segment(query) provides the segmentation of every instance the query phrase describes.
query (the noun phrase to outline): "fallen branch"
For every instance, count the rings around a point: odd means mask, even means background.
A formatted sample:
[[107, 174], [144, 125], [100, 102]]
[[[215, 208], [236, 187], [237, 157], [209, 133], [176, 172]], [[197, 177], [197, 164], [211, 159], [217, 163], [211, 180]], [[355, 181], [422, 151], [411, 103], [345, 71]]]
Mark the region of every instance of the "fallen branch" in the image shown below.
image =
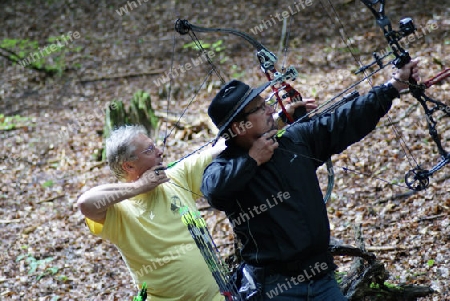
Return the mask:
[[367, 251], [372, 252], [389, 251], [395, 251], [400, 250], [413, 249], [414, 247], [407, 247], [399, 245], [400, 246], [370, 246], [366, 247]]
[[431, 216], [421, 217], [417, 219], [418, 222], [423, 221], [427, 221], [436, 219], [444, 217], [447, 217], [447, 214], [438, 214], [440, 215], [435, 215]]
[[370, 263], [374, 262], [376, 258], [374, 254], [367, 252], [355, 247], [347, 245], [340, 245], [338, 246], [334, 245], [330, 245], [329, 249], [332, 255], [335, 256], [343, 256], [360, 257], [366, 260]]
[[0, 224], [5, 224], [14, 223], [18, 223], [22, 221], [19, 219], [12, 219], [10, 220], [0, 220]]
[[446, 174], [438, 178], [433, 182], [435, 183], [439, 183], [443, 182], [448, 179], [450, 178], [450, 174]]
[[[376, 201], [376, 204], [379, 204], [386, 203], [386, 202], [398, 199], [406, 198], [410, 196], [414, 195], [418, 193], [417, 191], [411, 191], [413, 190], [399, 194], [393, 195], [389, 197], [384, 198]], [[436, 179], [433, 183], [440, 183], [450, 178], [450, 174], [445, 174], [445, 175], [440, 177]]]
[[103, 165], [107, 165], [107, 162], [105, 161], [100, 161], [102, 162], [98, 162], [89, 167], [85, 172], [91, 171], [95, 168]]
[[46, 199], [38, 201], [37, 204], [39, 204], [47, 202], [53, 201], [57, 199], [65, 196], [65, 194], [61, 194], [59, 195], [55, 195], [57, 196], [50, 197]]
[[153, 70], [146, 72], [131, 74], [125, 74], [113, 76], [104, 76], [97, 78], [86, 79], [82, 79], [78, 80], [78, 82], [83, 83], [93, 82], [102, 81], [115, 80], [123, 78], [132, 78], [144, 76], [159, 74], [165, 71], [163, 70], [165, 69], [155, 69], [157, 70]]
[[[16, 64], [20, 65], [19, 60], [21, 57], [17, 54], [12, 51], [2, 47], [0, 47], [0, 49], [10, 54], [9, 56], [4, 54], [0, 52], [0, 56], [4, 57], [7, 60]], [[48, 70], [44, 68], [37, 67], [34, 63], [30, 63], [22, 67], [26, 68], [31, 69], [45, 74], [50, 77], [54, 76], [57, 72], [56, 70]]]
[[400, 194], [396, 194], [389, 197], [384, 198], [376, 201], [375, 203], [378, 204], [386, 203], [386, 202], [399, 199], [406, 198], [415, 194], [419, 192], [415, 191], [412, 191], [412, 190]]

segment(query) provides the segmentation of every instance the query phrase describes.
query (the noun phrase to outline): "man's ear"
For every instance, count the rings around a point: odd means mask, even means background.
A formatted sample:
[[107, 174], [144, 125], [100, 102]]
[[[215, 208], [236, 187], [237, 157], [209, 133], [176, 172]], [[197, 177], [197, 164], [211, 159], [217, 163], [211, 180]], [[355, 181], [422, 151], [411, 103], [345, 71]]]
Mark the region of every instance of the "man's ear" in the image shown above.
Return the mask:
[[122, 168], [128, 173], [132, 172], [132, 170], [133, 172], [135, 168], [134, 166], [131, 162], [127, 161], [126, 161], [122, 163]]

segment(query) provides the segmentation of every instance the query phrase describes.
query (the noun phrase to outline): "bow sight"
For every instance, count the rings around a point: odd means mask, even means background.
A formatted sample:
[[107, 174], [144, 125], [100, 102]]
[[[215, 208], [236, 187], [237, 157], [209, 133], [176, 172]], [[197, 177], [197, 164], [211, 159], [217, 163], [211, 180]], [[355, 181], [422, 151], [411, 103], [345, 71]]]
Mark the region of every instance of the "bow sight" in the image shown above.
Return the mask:
[[[411, 58], [408, 52], [402, 48], [399, 42], [401, 39], [413, 33], [417, 30], [411, 18], [405, 18], [399, 21], [399, 30], [397, 31], [393, 30], [391, 22], [385, 14], [384, 9], [385, 1], [369, 1], [361, 0], [371, 11], [374, 16], [375, 16], [377, 24], [383, 31], [384, 35], [388, 42], [392, 50], [388, 55], [392, 54], [396, 57], [392, 62], [395, 67], [400, 68], [410, 62]], [[382, 59], [387, 56], [387, 55], [381, 58], [375, 53], [373, 54], [376, 61], [366, 66], [361, 67], [358, 73], [365, 70], [376, 63], [381, 68], [383, 68]], [[379, 3], [379, 10], [375, 10], [375, 5]]]
[[399, 41], [403, 38], [413, 33], [417, 30], [411, 18], [405, 18], [399, 21], [400, 29], [399, 31], [392, 30], [388, 17], [384, 17], [383, 21], [378, 21], [379, 26], [383, 29], [382, 24], [388, 24], [388, 30], [384, 32], [387, 39], [393, 51], [397, 58], [391, 63], [398, 68], [401, 68], [408, 63], [411, 59], [407, 51], [402, 48], [399, 44]]
[[415, 32], [417, 29], [414, 24], [412, 19], [408, 17], [401, 20], [400, 21], [400, 31], [401, 37], [405, 37]]

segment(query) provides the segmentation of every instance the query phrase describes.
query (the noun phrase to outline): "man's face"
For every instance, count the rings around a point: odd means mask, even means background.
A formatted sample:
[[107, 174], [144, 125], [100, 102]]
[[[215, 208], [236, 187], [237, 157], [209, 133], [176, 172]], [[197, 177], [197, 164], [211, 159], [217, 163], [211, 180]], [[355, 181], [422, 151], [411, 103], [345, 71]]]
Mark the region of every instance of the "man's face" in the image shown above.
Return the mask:
[[144, 172], [157, 165], [162, 165], [162, 151], [156, 147], [152, 140], [144, 134], [140, 134], [133, 140], [133, 144], [136, 148], [134, 153], [137, 158], [137, 160], [127, 162], [125, 163], [132, 167], [127, 170], [129, 175], [132, 180], [139, 178]]
[[247, 129], [248, 134], [253, 138], [257, 139], [263, 134], [271, 130], [276, 129], [276, 125], [272, 115], [273, 115], [274, 111], [273, 107], [266, 104], [264, 100], [261, 96], [258, 96], [250, 102], [244, 109], [243, 112], [246, 117], [247, 122], [251, 123], [252, 127]]

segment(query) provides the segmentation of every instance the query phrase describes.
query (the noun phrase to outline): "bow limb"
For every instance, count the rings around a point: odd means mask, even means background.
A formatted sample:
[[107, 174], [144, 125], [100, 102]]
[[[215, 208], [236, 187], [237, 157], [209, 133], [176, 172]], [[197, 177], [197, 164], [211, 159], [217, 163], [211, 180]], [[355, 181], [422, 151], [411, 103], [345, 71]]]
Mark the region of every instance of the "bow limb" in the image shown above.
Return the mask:
[[[301, 101], [302, 99], [301, 94], [285, 81], [290, 80], [295, 80], [299, 74], [294, 67], [290, 66], [284, 74], [277, 71], [275, 67], [275, 63], [277, 59], [276, 55], [270, 51], [263, 45], [251, 36], [243, 32], [234, 29], [226, 28], [206, 28], [194, 25], [185, 20], [178, 19], [175, 24], [175, 30], [182, 35], [188, 34], [192, 33], [191, 37], [194, 41], [198, 41], [195, 35], [195, 32], [222, 32], [232, 34], [241, 37], [251, 44], [257, 51], [256, 55], [260, 63], [261, 70], [264, 72], [267, 78], [271, 83], [271, 87], [281, 108], [284, 115], [290, 123], [294, 122], [294, 118], [287, 112], [283, 103], [283, 99], [289, 98], [294, 101]], [[285, 90], [285, 94], [280, 97], [279, 93]], [[212, 61], [208, 58], [208, 62], [213, 66]], [[224, 83], [223, 78], [222, 81]]]
[[326, 165], [328, 176], [328, 181], [326, 193], [324, 199], [324, 201], [326, 204], [331, 197], [331, 194], [334, 187], [334, 174], [335, 176], [334, 171], [331, 159], [328, 159], [326, 163]]
[[249, 35], [243, 32], [238, 31], [234, 29], [226, 28], [207, 28], [194, 25], [185, 20], [178, 19], [175, 24], [175, 30], [182, 35], [187, 34], [191, 31], [198, 32], [223, 32], [228, 33], [239, 36], [244, 39], [255, 47], [259, 51], [264, 49], [268, 51], [262, 44], [255, 39]]

